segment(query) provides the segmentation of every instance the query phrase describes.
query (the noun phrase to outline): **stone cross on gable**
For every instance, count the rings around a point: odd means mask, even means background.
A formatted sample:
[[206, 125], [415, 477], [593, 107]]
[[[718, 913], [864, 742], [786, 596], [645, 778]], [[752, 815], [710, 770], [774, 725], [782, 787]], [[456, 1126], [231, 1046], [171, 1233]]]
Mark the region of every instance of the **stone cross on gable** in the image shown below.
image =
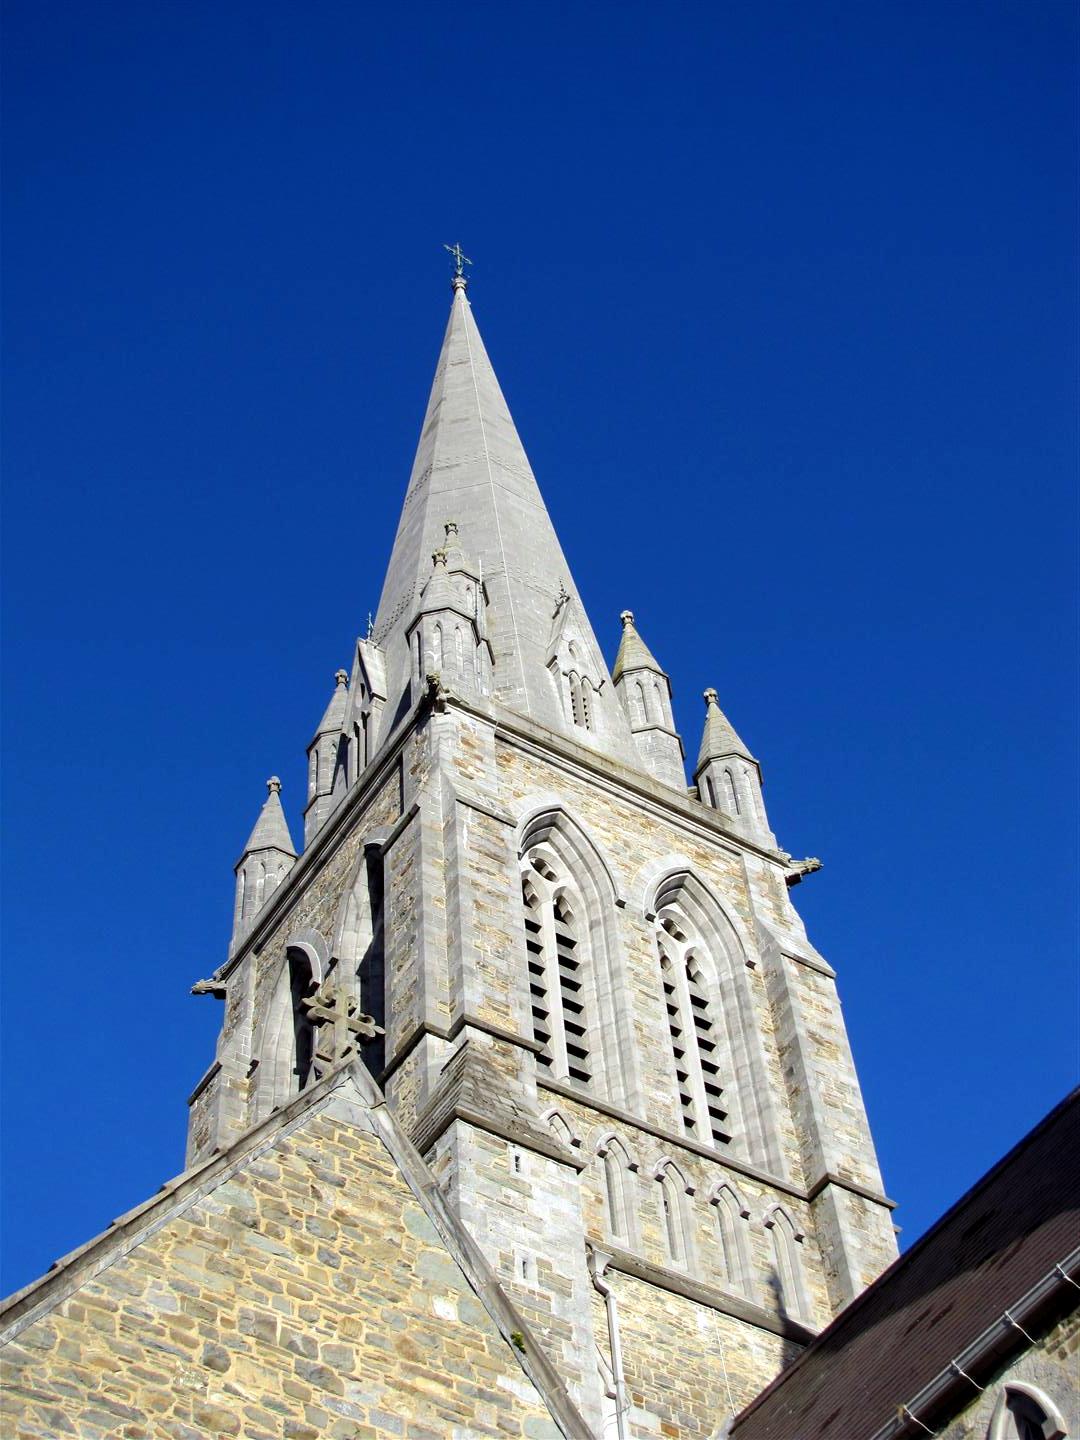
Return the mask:
[[359, 1002], [339, 985], [325, 985], [302, 1002], [308, 1019], [318, 1030], [315, 1059], [319, 1074], [324, 1075], [332, 1068], [356, 1053], [361, 1043], [385, 1032], [374, 1021], [372, 1017], [360, 1011]]

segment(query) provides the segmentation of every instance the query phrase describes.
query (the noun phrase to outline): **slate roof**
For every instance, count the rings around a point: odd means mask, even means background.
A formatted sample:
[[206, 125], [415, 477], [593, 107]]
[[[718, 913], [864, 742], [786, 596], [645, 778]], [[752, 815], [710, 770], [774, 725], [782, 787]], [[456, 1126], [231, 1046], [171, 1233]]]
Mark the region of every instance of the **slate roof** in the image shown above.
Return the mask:
[[[731, 1429], [732, 1440], [871, 1440], [875, 1437], [926, 1434], [922, 1426], [896, 1416], [903, 1405], [934, 1430], [976, 1396], [973, 1385], [950, 1368], [953, 1360], [983, 1386], [1009, 1355], [1026, 1346], [1023, 1337], [1003, 1315], [1008, 1308], [1028, 1331], [1077, 1306], [1080, 1291], [1054, 1268], [1065, 1261], [1075, 1283], [1080, 1274], [1080, 1088], [1057, 1107], [805, 1349], [800, 1358], [737, 1417]], [[1046, 1296], [1020, 1313], [1014, 1308], [1046, 1278]]]

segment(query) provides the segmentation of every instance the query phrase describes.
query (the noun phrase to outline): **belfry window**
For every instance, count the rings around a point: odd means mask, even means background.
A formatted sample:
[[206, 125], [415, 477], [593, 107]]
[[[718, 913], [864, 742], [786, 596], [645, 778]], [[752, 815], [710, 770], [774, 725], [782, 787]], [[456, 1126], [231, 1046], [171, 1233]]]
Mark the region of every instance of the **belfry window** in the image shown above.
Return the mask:
[[522, 893], [534, 1038], [540, 1047], [536, 1061], [555, 1079], [567, 1078], [583, 1086], [590, 1086], [594, 1075], [589, 1039], [584, 964], [579, 932], [579, 907], [567, 884], [546, 859], [533, 854], [522, 882]]
[[661, 918], [657, 932], [663, 990], [684, 1132], [710, 1144], [725, 1145], [731, 1139], [720, 1071], [721, 1048], [711, 1006], [700, 943], [692, 935], [685, 919], [668, 913]]

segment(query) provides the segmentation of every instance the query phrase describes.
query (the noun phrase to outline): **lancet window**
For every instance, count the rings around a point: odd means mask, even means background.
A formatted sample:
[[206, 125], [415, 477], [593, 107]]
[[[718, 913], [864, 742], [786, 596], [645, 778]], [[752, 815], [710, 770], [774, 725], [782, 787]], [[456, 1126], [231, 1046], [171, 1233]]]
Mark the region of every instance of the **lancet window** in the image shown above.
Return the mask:
[[684, 916], [669, 912], [659, 918], [657, 933], [664, 996], [684, 1132], [705, 1142], [724, 1146], [731, 1138], [721, 1072], [722, 1051], [718, 1026], [714, 1017], [701, 942]]
[[764, 1222], [772, 1237], [773, 1261], [772, 1284], [781, 1312], [796, 1317], [805, 1317], [807, 1312], [800, 1254], [803, 1237], [783, 1207], [776, 1205], [767, 1213]]
[[567, 1078], [579, 1085], [590, 1087], [595, 1073], [589, 1031], [586, 958], [580, 901], [568, 882], [543, 855], [532, 854], [521, 882], [534, 1038], [540, 1046], [536, 1061], [555, 1079]]
[[609, 1236], [627, 1246], [634, 1245], [636, 1232], [635, 1198], [636, 1184], [634, 1176], [637, 1166], [617, 1137], [611, 1134], [598, 1145], [597, 1151], [602, 1167], [605, 1208]]
[[690, 1258], [690, 1246], [685, 1203], [686, 1183], [675, 1164], [666, 1161], [656, 1172], [660, 1197], [661, 1227], [668, 1258], [674, 1265], [687, 1266]]

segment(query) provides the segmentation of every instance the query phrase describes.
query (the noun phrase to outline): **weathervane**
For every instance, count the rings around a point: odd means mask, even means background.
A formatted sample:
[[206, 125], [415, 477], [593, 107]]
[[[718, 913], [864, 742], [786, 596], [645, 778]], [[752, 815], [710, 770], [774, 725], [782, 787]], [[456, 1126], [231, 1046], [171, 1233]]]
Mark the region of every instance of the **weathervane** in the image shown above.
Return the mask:
[[455, 277], [464, 278], [464, 266], [473, 264], [472, 260], [464, 254], [459, 243], [452, 245], [444, 245], [444, 249], [452, 255], [455, 266]]

